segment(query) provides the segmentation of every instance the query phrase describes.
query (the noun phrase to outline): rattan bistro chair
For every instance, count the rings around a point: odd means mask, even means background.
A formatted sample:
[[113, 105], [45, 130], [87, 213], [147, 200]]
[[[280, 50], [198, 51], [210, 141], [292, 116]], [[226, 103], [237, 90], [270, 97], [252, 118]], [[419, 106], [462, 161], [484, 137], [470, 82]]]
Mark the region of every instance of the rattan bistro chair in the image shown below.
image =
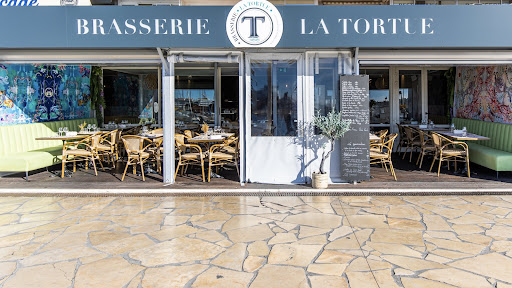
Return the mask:
[[[375, 136], [379, 137], [379, 140], [371, 141], [369, 142], [374, 143], [383, 143], [383, 140], [388, 133], [389, 132], [388, 129], [384, 129], [384, 130], [377, 131], [375, 134]], [[379, 152], [381, 152], [382, 146], [378, 145], [379, 146], [370, 147], [370, 151]]]
[[136, 168], [137, 164], [140, 166], [143, 182], [145, 179], [143, 164], [151, 157], [151, 153], [147, 151], [152, 144], [150, 140], [144, 137], [133, 135], [127, 135], [121, 137], [127, 154], [127, 161], [121, 181], [125, 181], [124, 180], [127, 170], [131, 164], [133, 168], [133, 174], [136, 174]]
[[437, 149], [428, 133], [422, 130], [418, 130], [420, 138], [421, 148], [420, 154], [416, 162], [417, 166], [419, 161], [419, 168], [423, 167], [422, 166], [422, 163], [425, 155], [435, 155]]
[[436, 148], [435, 156], [429, 171], [432, 171], [432, 169], [436, 160], [440, 161], [439, 162], [438, 169], [438, 178], [440, 174], [441, 162], [444, 161], [448, 161], [448, 168], [450, 160], [455, 162], [455, 169], [457, 169], [457, 162], [465, 162], [467, 166], [467, 175], [470, 179], [469, 154], [468, 145], [464, 142], [454, 141], [432, 131], [431, 137]]
[[389, 164], [391, 173], [395, 180], [397, 180], [396, 176], [392, 162], [391, 155], [394, 141], [397, 136], [396, 132], [395, 134], [391, 134], [383, 138], [383, 143], [372, 143], [369, 148], [376, 148], [377, 151], [370, 150], [370, 164], [374, 164], [381, 163], [385, 168], [388, 172], [387, 164]]
[[217, 171], [219, 166], [222, 167], [225, 165], [235, 165], [237, 173], [239, 177], [238, 156], [239, 158], [238, 147], [238, 142], [239, 142], [237, 137], [227, 138], [223, 143], [212, 145], [210, 148], [208, 156], [209, 160], [208, 181], [209, 183], [211, 179], [211, 168], [216, 165]]
[[[94, 169], [95, 174], [97, 177], [97, 170], [95, 160], [99, 160], [98, 154], [96, 148], [100, 138], [100, 133], [87, 137], [81, 140], [77, 141], [66, 142], [63, 146], [62, 165], [62, 170], [61, 177], [64, 178], [65, 174], [65, 169], [66, 163], [73, 162], [73, 172], [76, 172], [76, 162], [84, 161], [86, 170], [88, 169], [89, 161], [93, 161], [92, 162]], [[99, 162], [104, 171], [101, 161]]]
[[414, 149], [417, 148], [421, 148], [421, 143], [419, 137], [419, 131], [411, 127], [405, 126], [403, 126], [403, 129], [406, 136], [406, 144], [407, 146], [403, 156], [402, 159], [405, 159], [406, 154], [409, 149], [410, 151], [409, 163], [410, 162], [412, 161], [412, 154]]
[[176, 148], [178, 155], [178, 162], [175, 173], [175, 180], [181, 166], [182, 169], [181, 174], [182, 176], [186, 171], [189, 165], [201, 166], [202, 178], [203, 182], [205, 182], [204, 162], [206, 155], [202, 150], [200, 146], [195, 144], [185, 144], [185, 135], [181, 134], [175, 134], [175, 138]]
[[398, 155], [400, 156], [402, 148], [407, 146], [407, 135], [406, 135], [404, 130], [404, 126], [397, 123], [396, 125], [397, 125], [399, 133], [398, 132], [399, 138], [399, 142], [397, 146]]
[[113, 131], [103, 134], [100, 138], [97, 148], [98, 154], [101, 159], [107, 158], [110, 163], [111, 163], [113, 168], [115, 169], [118, 158], [118, 151], [117, 146], [118, 138], [121, 130], [113, 130]]

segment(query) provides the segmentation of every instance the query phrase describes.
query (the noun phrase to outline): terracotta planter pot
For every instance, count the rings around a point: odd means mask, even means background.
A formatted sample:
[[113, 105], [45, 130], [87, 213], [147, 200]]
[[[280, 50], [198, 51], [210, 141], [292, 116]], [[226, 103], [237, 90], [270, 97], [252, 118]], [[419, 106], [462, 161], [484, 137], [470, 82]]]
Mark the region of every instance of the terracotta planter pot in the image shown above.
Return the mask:
[[329, 175], [327, 174], [313, 173], [312, 176], [312, 187], [315, 189], [324, 189], [328, 188], [329, 179]]

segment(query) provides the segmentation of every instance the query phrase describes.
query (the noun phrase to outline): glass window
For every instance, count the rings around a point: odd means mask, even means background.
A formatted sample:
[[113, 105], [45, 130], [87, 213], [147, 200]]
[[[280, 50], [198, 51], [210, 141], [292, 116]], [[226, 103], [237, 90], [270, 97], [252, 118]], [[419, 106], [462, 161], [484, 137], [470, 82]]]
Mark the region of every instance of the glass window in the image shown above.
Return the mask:
[[297, 63], [295, 60], [291, 61], [275, 61], [255, 61], [251, 62], [251, 106], [252, 136], [297, 136], [297, 130]]
[[455, 84], [455, 75], [450, 73], [450, 71], [454, 72], [454, 67], [453, 70], [429, 70], [428, 73], [428, 118], [437, 124], [450, 124], [451, 122], [450, 110], [451, 104], [450, 104], [453, 100], [453, 88]]
[[104, 122], [108, 123], [112, 121], [119, 123], [124, 120], [134, 124], [153, 120], [153, 101], [157, 99], [158, 95], [158, 74], [156, 70], [135, 70], [131, 71], [128, 69], [122, 70], [104, 69], [104, 73], [103, 80], [106, 106], [104, 112]]
[[222, 68], [221, 73], [221, 108], [221, 119], [223, 127], [232, 128], [237, 128], [239, 121], [239, 115], [238, 111], [239, 105], [239, 86], [238, 67], [236, 68]]
[[389, 81], [389, 69], [361, 69], [360, 72], [361, 75], [369, 75], [370, 112], [370, 124], [390, 124], [390, 104]]
[[422, 118], [421, 103], [421, 70], [399, 70], [399, 96], [400, 118], [400, 123], [410, 123], [421, 122]]
[[215, 125], [215, 101], [214, 78], [214, 69], [176, 69], [175, 92], [175, 107], [176, 127], [180, 129], [187, 130], [198, 129], [202, 124], [206, 123], [211, 126]]
[[319, 64], [318, 74], [314, 74], [314, 109], [315, 114], [324, 115], [333, 110], [339, 111], [339, 96], [340, 90], [339, 85], [338, 64], [338, 58], [319, 58]]

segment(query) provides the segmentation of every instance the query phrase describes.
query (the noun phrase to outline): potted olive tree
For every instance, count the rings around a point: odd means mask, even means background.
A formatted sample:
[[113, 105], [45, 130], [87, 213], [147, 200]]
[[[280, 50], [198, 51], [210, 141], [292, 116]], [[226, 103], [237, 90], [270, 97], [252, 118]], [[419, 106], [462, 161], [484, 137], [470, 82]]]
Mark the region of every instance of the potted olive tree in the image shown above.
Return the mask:
[[[312, 186], [316, 189], [324, 189], [328, 187], [329, 176], [324, 167], [325, 162], [330, 156], [334, 149], [335, 141], [341, 138], [346, 132], [350, 130], [351, 120], [343, 120], [341, 112], [330, 111], [326, 116], [318, 115], [314, 116], [313, 121], [313, 126], [317, 128], [321, 135], [329, 140], [323, 146], [324, 151], [322, 153], [322, 157], [319, 168], [319, 172], [313, 172], [312, 177]], [[326, 153], [325, 149], [328, 144], [330, 144], [330, 150]]]

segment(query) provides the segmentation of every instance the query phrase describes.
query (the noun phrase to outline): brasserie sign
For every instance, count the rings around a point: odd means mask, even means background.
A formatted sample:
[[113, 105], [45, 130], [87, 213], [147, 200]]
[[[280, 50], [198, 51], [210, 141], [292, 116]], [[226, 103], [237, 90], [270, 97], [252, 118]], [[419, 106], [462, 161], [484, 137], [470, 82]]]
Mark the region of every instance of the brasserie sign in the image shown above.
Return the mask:
[[[9, 29], [0, 29], [0, 45], [4, 48], [165, 48], [270, 48], [339, 48], [360, 47], [383, 48], [487, 48], [512, 47], [512, 31], [506, 27], [512, 27], [512, 5], [466, 6], [392, 6], [275, 6], [264, 0], [244, 0], [232, 7], [222, 6], [103, 6], [81, 7], [2, 7], [0, 14], [5, 23], [10, 23]], [[39, 15], [53, 15], [46, 18], [43, 26], [39, 21]], [[488, 21], [488, 17], [492, 17], [493, 21]]]

